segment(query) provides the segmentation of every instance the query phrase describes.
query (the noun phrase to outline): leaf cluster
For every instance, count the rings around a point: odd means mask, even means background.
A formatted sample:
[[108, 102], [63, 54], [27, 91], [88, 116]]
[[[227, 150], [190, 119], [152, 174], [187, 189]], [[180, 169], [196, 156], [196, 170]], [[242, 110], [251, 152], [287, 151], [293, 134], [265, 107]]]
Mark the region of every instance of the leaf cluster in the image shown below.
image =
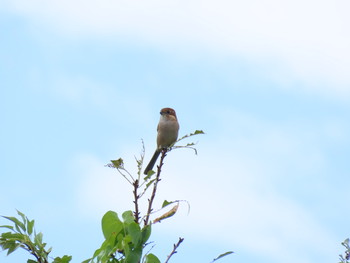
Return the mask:
[[[149, 171], [147, 175], [143, 177], [142, 169], [145, 153], [145, 149], [142, 141], [142, 150], [140, 158], [135, 157], [137, 164], [137, 175], [132, 175], [126, 168], [122, 158], [117, 159], [106, 165], [108, 167], [117, 169], [119, 173], [133, 188], [133, 195], [134, 211], [127, 211], [122, 214], [123, 221], [119, 219], [118, 214], [112, 211], [108, 211], [103, 217], [102, 222], [102, 229], [105, 239], [100, 248], [96, 250], [92, 258], [85, 261], [84, 263], [97, 263], [101, 262], [116, 263], [137, 263], [141, 262], [152, 263], [157, 263], [161, 261], [152, 253], [147, 253], [143, 256], [143, 251], [151, 234], [151, 225], [173, 216], [177, 211], [180, 201], [164, 201], [162, 206], [158, 211], [164, 209], [168, 206], [173, 205], [170, 209], [157, 218], [152, 221], [150, 217], [153, 212], [153, 202], [155, 198], [163, 164], [168, 152], [172, 149], [181, 148], [193, 148], [194, 142], [183, 146], [176, 146], [172, 145], [168, 148], [162, 150], [160, 160], [156, 171]], [[140, 199], [147, 195], [148, 205], [145, 211], [142, 212], [139, 206]], [[199, 134], [203, 134], [203, 131], [196, 131], [180, 138], [177, 142], [189, 137]], [[167, 262], [176, 252], [177, 245], [168, 257]]]
[[[141, 229], [140, 225], [136, 223], [132, 211], [127, 211], [122, 214], [123, 221], [119, 219], [118, 214], [113, 211], [109, 211], [102, 217], [102, 230], [105, 240], [99, 249], [96, 250], [92, 258], [85, 261], [83, 263], [96, 263], [100, 262], [111, 263], [135, 263], [140, 262], [142, 256], [142, 252], [151, 233], [151, 225], [146, 225]], [[147, 254], [144, 260], [148, 263], [156, 263], [160, 262], [156, 257], [151, 254]]]
[[[20, 218], [4, 216], [2, 217], [12, 222], [13, 225], [1, 225], [0, 227], [10, 230], [9, 232], [2, 233], [0, 237], [0, 245], [3, 250], [7, 251], [7, 255], [12, 253], [19, 248], [21, 248], [29, 252], [36, 260], [28, 259], [27, 263], [49, 263], [49, 255], [53, 248], [45, 248], [47, 244], [43, 242], [43, 235], [41, 232], [37, 233], [34, 227], [34, 220], [30, 220], [21, 212], [17, 210], [17, 214], [18, 214]], [[53, 263], [67, 263], [71, 260], [72, 256], [65, 256], [61, 258], [57, 256], [53, 261]]]
[[340, 261], [339, 263], [349, 263], [350, 261], [350, 251], [349, 238], [346, 239], [341, 243], [345, 248], [346, 249], [344, 255], [343, 257], [343, 255], [339, 255]]
[[[131, 174], [125, 167], [123, 159], [112, 160], [107, 166], [112, 168], [116, 168], [119, 173], [132, 187], [134, 211], [125, 211], [120, 218], [116, 212], [112, 211], [106, 212], [101, 220], [102, 232], [105, 239], [101, 245], [94, 253], [92, 257], [82, 262], [84, 263], [160, 263], [158, 257], [150, 252], [152, 248], [145, 253], [145, 247], [150, 244], [149, 240], [152, 228], [155, 223], [160, 222], [175, 215], [178, 209], [180, 202], [187, 202], [182, 200], [170, 201], [165, 200], [157, 211], [168, 209], [156, 218], [152, 220], [150, 216], [154, 213], [153, 202], [155, 199], [162, 169], [167, 153], [173, 149], [186, 148], [193, 149], [197, 155], [197, 150], [193, 147], [196, 143], [188, 143], [184, 145], [176, 145], [178, 142], [195, 135], [204, 134], [200, 129], [194, 132], [184, 136], [168, 148], [162, 150], [160, 160], [158, 165], [156, 171], [149, 171], [146, 176], [143, 175], [142, 168], [144, 160], [145, 149], [142, 141], [142, 150], [140, 158], [136, 158], [138, 171], [136, 176]], [[43, 236], [41, 232], [37, 233], [34, 228], [34, 220], [30, 220], [22, 213], [17, 211], [19, 218], [13, 217], [4, 217], [14, 224], [0, 226], [11, 231], [2, 233], [0, 237], [0, 246], [10, 254], [18, 248], [24, 249], [34, 256], [35, 260], [28, 259], [27, 263], [49, 263], [49, 255], [52, 249], [46, 249], [46, 243], [43, 242]], [[167, 257], [165, 263], [168, 263], [172, 256], [177, 253], [178, 248], [184, 239], [180, 237], [177, 243], [173, 245], [173, 249]], [[73, 257], [64, 255], [62, 258], [58, 257], [53, 259], [52, 263], [69, 263]], [[144, 210], [139, 207], [140, 198], [147, 196], [148, 204]], [[211, 262], [213, 262], [234, 252], [230, 251], [220, 255]]]

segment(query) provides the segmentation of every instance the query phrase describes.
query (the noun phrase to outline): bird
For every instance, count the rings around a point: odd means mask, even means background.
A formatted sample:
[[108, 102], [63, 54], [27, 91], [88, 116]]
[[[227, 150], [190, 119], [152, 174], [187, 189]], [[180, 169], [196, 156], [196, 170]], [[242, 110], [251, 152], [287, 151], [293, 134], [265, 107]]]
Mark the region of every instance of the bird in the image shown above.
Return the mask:
[[177, 140], [179, 128], [179, 124], [177, 118], [175, 110], [171, 108], [163, 108], [160, 112], [160, 119], [157, 128], [157, 147], [154, 154], [149, 163], [144, 171], [144, 174], [147, 175], [150, 170], [152, 170], [162, 150], [165, 149], [171, 145]]

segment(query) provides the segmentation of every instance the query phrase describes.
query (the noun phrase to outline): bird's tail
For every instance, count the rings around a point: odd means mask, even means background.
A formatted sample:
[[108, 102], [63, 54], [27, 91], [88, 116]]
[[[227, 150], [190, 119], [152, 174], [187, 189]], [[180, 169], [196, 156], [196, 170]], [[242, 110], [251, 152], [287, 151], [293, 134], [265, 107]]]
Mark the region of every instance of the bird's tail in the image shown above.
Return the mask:
[[146, 168], [144, 172], [145, 175], [147, 175], [150, 170], [152, 170], [159, 156], [161, 151], [157, 149], [154, 154], [152, 158]]

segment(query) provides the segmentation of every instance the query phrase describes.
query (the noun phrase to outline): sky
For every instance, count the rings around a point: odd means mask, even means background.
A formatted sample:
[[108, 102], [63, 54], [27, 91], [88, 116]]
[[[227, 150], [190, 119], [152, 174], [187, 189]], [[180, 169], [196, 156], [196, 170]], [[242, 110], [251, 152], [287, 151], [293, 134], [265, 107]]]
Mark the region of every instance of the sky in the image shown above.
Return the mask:
[[[225, 251], [236, 252], [217, 262], [304, 263], [338, 262], [338, 255], [344, 252], [341, 242], [350, 235], [349, 223], [350, 89], [350, 45], [349, 16], [350, 2], [344, 0], [228, 1], [186, 0], [153, 1], [91, 0], [2, 0], [0, 6], [0, 107], [1, 117], [0, 158], [1, 162], [0, 215], [15, 216], [17, 208], [35, 221], [37, 231], [43, 232], [45, 242], [54, 248], [50, 256], [73, 255], [72, 263], [81, 262], [90, 257], [103, 241], [100, 224], [103, 214], [109, 210], [121, 212], [133, 209], [131, 187], [116, 171], [104, 166], [112, 159], [123, 158], [129, 171], [136, 173], [135, 157], [140, 156], [144, 142], [146, 163], [151, 157], [155, 148], [156, 130], [161, 107], [175, 108], [180, 124], [180, 136], [199, 130], [206, 132], [184, 142], [196, 142], [197, 156], [191, 149], [178, 149], [168, 153], [155, 205], [160, 206], [163, 200], [184, 200], [175, 216], [153, 226], [152, 239], [155, 245], [152, 251], [163, 263], [180, 236], [185, 239], [171, 262], [208, 262]], [[6, 257], [6, 252], [0, 252], [0, 261], [5, 263], [26, 262], [27, 254], [20, 251]], [[7, 224], [6, 220], [0, 218], [0, 224]]]

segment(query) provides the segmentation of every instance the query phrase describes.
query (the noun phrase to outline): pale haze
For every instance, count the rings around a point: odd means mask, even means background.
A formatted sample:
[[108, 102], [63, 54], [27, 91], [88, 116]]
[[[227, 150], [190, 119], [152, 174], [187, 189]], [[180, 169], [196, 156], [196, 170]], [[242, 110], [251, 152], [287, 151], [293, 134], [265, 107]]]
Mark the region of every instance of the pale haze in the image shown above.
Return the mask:
[[[152, 239], [155, 245], [152, 251], [163, 263], [180, 236], [184, 241], [170, 262], [209, 262], [219, 254], [231, 250], [236, 253], [216, 262], [305, 263], [338, 262], [338, 255], [344, 252], [341, 242], [350, 235], [349, 221], [350, 121], [350, 1], [289, 1], [182, 1], [121, 1], [115, 0], [87, 1], [2, 0], [0, 4], [0, 20], [1, 154], [0, 215], [13, 216], [19, 210], [35, 221], [37, 230], [43, 232], [45, 242], [53, 247], [52, 256], [73, 255], [72, 263], [81, 262], [90, 257], [103, 241], [100, 225], [101, 216], [110, 209], [118, 212], [133, 209], [131, 188], [115, 170], [104, 167], [110, 160], [122, 157], [131, 172], [136, 172], [135, 156], [139, 156], [144, 140], [147, 162], [151, 157], [156, 145], [156, 128], [161, 107], [175, 108], [180, 124], [180, 136], [199, 130], [206, 132], [185, 142], [197, 142], [198, 155], [189, 149], [180, 149], [170, 152], [167, 157], [156, 203], [159, 207], [163, 200], [185, 200], [176, 216], [153, 226]], [[27, 256], [22, 250], [7, 257], [5, 252], [0, 252], [0, 261], [6, 263], [26, 262]], [[0, 224], [7, 224], [6, 220], [0, 218]]]

